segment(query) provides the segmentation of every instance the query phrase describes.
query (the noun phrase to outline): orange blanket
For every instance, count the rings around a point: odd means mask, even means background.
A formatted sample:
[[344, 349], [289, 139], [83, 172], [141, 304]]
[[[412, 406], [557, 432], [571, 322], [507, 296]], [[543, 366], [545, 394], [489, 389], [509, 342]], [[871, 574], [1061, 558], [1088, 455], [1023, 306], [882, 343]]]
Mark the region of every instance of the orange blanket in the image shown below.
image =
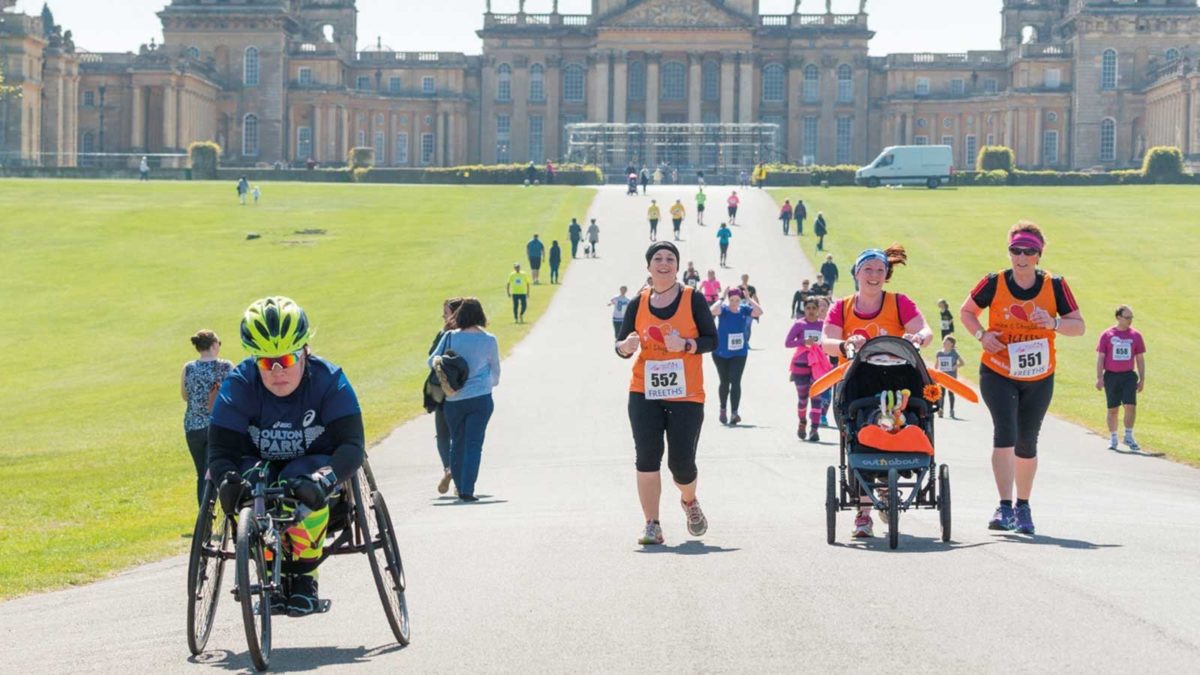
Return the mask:
[[926, 434], [918, 426], [907, 426], [894, 433], [889, 432], [874, 424], [863, 426], [858, 433], [858, 441], [863, 445], [886, 452], [919, 452], [933, 456], [934, 450]]

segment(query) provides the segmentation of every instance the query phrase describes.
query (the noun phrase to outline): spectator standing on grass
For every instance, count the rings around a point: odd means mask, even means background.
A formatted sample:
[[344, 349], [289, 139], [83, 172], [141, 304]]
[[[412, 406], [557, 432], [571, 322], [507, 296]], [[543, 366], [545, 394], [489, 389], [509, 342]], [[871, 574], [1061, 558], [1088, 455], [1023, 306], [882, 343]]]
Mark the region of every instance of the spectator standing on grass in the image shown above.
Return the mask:
[[[1109, 449], [1116, 450], [1118, 446], [1117, 421], [1119, 408], [1124, 407], [1124, 442], [1133, 451], [1139, 451], [1140, 447], [1134, 438], [1133, 431], [1136, 414], [1137, 394], [1143, 391], [1145, 379], [1144, 340], [1141, 334], [1131, 326], [1134, 316], [1131, 308], [1127, 305], [1120, 305], [1115, 312], [1116, 324], [1102, 333], [1096, 350], [1098, 354], [1096, 389], [1105, 391], [1107, 402], [1107, 424], [1110, 435]], [[1135, 363], [1137, 372], [1133, 372]]]
[[807, 217], [807, 210], [803, 200], [798, 199], [793, 211], [793, 218], [796, 222], [797, 236], [803, 236], [804, 223]]
[[186, 406], [184, 418], [185, 439], [196, 470], [196, 492], [198, 505], [203, 496], [207, 470], [207, 449], [211, 412], [222, 382], [234, 366], [229, 360], [219, 359], [221, 341], [212, 330], [201, 330], [191, 337], [191, 341], [199, 356], [196, 360], [190, 361], [184, 365], [181, 377], [181, 394]]
[[814, 223], [814, 234], [818, 237], [818, 241], [816, 249], [818, 251], [824, 251], [823, 243], [824, 239], [827, 234], [827, 224], [823, 216], [823, 213], [819, 211]]
[[559, 284], [559, 269], [561, 262], [562, 251], [557, 240], [553, 240], [549, 253], [550, 278], [551, 284]]
[[243, 174], [238, 180], [236, 188], [240, 204], [245, 206], [246, 202], [246, 196], [249, 190], [249, 185], [246, 177]]
[[506, 285], [506, 292], [511, 299], [514, 319], [515, 323], [523, 323], [523, 317], [526, 311], [528, 296], [530, 292], [532, 283], [528, 274], [521, 271], [520, 263], [514, 263], [513, 272], [509, 275]]
[[255, 185], [252, 189], [253, 204], [257, 205], [261, 197], [261, 191], [259, 186]]
[[577, 222], [577, 218], [572, 218], [568, 228], [569, 239], [571, 244], [572, 259], [577, 258], [578, 245], [582, 238], [582, 228]]
[[826, 256], [825, 262], [821, 265], [820, 272], [829, 287], [830, 291], [831, 296], [839, 276], [839, 271], [837, 266], [834, 262], [832, 253]]
[[539, 240], [539, 235], [535, 233], [532, 238], [527, 244], [527, 255], [529, 262], [530, 269], [532, 273], [533, 284], [537, 285], [540, 284], [539, 275], [540, 268], [544, 252], [544, 244]]
[[534, 161], [530, 160], [526, 168], [526, 183], [530, 185], [534, 184], [536, 182], [537, 170]]
[[946, 299], [939, 299], [937, 304], [939, 311], [939, 322], [941, 334], [940, 336], [944, 338], [954, 333], [954, 329], [953, 316], [949, 309]]
[[549, 185], [554, 185], [557, 172], [557, 169], [550, 159], [547, 159], [545, 164], [546, 182]]
[[147, 156], [143, 156], [140, 161], [139, 168], [139, 181], [148, 181], [150, 169]]
[[597, 257], [597, 249], [599, 238], [599, 234], [600, 230], [593, 217], [590, 222], [587, 232], [588, 250], [590, 257], [594, 258]]

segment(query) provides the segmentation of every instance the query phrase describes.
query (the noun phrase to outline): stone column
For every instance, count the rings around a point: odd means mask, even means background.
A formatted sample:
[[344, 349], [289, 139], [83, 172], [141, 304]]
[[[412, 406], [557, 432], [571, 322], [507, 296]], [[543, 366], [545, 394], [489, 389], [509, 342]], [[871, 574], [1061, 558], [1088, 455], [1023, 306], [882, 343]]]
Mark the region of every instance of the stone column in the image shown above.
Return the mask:
[[734, 87], [735, 71], [734, 53], [724, 51], [721, 55], [720, 76], [720, 122], [725, 123], [731, 123], [735, 121], [735, 111], [734, 107], [735, 93]]
[[[699, 52], [688, 52], [688, 104], [687, 121], [691, 124], [698, 124], [702, 122], [701, 114], [702, 72], [703, 54]], [[700, 163], [700, 143], [690, 141], [688, 150], [689, 164], [694, 167]], [[702, 137], [702, 135], [693, 135], [693, 139]]]
[[739, 92], [739, 101], [738, 122], [749, 123], [754, 121], [753, 111], [755, 107], [753, 96], [756, 71], [756, 61], [750, 53], [743, 53], [740, 65]]
[[547, 155], [551, 157], [563, 158], [567, 149], [562, 146], [562, 124], [560, 119], [561, 75], [561, 57], [557, 55], [551, 55], [546, 60], [545, 82], [546, 100], [546, 117], [545, 122], [546, 128], [552, 131], [547, 140], [546, 149]]
[[132, 148], [136, 153], [144, 150], [146, 145], [145, 136], [145, 120], [144, 116], [145, 108], [143, 96], [144, 94], [143, 87], [136, 82], [135, 80], [132, 87], [132, 103], [131, 118], [132, 122], [131, 137], [131, 142]]
[[1045, 159], [1043, 153], [1043, 125], [1044, 111], [1039, 108], [1034, 108], [1031, 113], [1034, 117], [1033, 156], [1033, 164], [1040, 167], [1044, 163]]
[[[494, 102], [496, 89], [495, 56], [484, 56], [481, 77], [480, 116], [480, 144], [480, 158], [483, 163], [493, 163], [497, 161], [496, 150], [496, 127], [494, 107]], [[411, 158], [414, 145], [419, 139], [414, 139], [410, 130], [409, 150]], [[547, 81], [555, 81], [548, 74]]]
[[588, 59], [593, 63], [588, 73], [589, 83], [589, 92], [587, 104], [588, 116], [588, 121], [601, 123], [608, 122], [608, 94], [609, 60], [608, 54], [602, 53]]
[[[175, 147], [178, 100], [173, 84], [169, 82], [163, 88], [163, 140], [164, 150]], [[244, 123], [239, 119], [239, 138], [244, 140]], [[260, 124], [260, 150], [262, 136]], [[244, 147], [244, 141], [239, 145]]]
[[618, 50], [615, 54], [613, 70], [613, 108], [612, 121], [616, 123], [625, 123], [627, 119], [628, 79], [628, 67], [627, 52]]
[[434, 117], [435, 119], [435, 139], [434, 144], [435, 148], [434, 159], [435, 166], [446, 166], [444, 149], [444, 140], [446, 131], [445, 117], [439, 104], [435, 109]]
[[787, 161], [796, 162], [802, 155], [802, 118], [797, 109], [797, 103], [803, 84], [803, 73], [804, 61], [802, 57], [793, 56], [788, 59], [787, 72], [787, 86], [785, 96], [785, 123], [787, 130]]
[[[326, 135], [321, 128], [322, 122], [322, 108], [318, 105], [313, 105], [311, 113], [311, 132], [312, 136], [311, 149], [312, 156], [315, 161], [321, 161], [323, 157], [321, 141]], [[297, 158], [302, 162], [307, 161], [307, 157]]]
[[[529, 145], [528, 138], [529, 59], [524, 55], [515, 55], [512, 61], [513, 66], [511, 88], [513, 103], [513, 113], [511, 119], [511, 156], [518, 161], [527, 161], [531, 160], [538, 162], [545, 158], [529, 157], [528, 152]], [[442, 141], [440, 135], [437, 142], [440, 149]]]
[[646, 123], [650, 124], [657, 123], [659, 119], [660, 75], [661, 52], [646, 52], [646, 99], [645, 103]]

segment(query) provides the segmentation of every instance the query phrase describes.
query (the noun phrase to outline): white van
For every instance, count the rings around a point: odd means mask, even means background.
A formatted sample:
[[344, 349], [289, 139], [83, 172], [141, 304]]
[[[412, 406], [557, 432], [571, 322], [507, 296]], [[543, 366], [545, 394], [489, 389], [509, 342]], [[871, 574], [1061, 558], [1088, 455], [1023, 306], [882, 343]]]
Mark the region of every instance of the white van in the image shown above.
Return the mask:
[[905, 184], [923, 184], [932, 190], [949, 182], [953, 168], [953, 151], [951, 146], [945, 145], [910, 145], [886, 147], [874, 161], [856, 172], [856, 184], [876, 187], [882, 184], [900, 185]]

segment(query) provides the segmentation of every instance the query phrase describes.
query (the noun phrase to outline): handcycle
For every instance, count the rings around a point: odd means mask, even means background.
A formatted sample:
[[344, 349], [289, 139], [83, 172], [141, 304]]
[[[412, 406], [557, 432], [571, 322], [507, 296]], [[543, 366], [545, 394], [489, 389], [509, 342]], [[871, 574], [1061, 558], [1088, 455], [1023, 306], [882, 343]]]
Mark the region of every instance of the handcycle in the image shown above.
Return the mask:
[[[248, 650], [257, 671], [269, 668], [271, 648], [271, 594], [281, 591], [284, 531], [298, 519], [294, 501], [287, 488], [267, 485], [268, 462], [259, 462], [252, 471], [252, 487], [236, 518], [220, 512], [215, 484], [208, 480], [193, 534], [187, 581], [188, 603], [187, 628], [189, 649], [194, 656], [203, 653], [211, 632], [227, 560], [235, 563], [235, 583], [232, 594], [240, 604]], [[350, 480], [342, 483], [329, 500], [330, 518], [322, 557], [352, 553], [366, 553], [390, 629], [401, 646], [409, 644], [412, 633], [405, 594], [406, 578], [392, 521], [367, 460]], [[329, 601], [324, 599], [318, 611], [328, 611]]]

